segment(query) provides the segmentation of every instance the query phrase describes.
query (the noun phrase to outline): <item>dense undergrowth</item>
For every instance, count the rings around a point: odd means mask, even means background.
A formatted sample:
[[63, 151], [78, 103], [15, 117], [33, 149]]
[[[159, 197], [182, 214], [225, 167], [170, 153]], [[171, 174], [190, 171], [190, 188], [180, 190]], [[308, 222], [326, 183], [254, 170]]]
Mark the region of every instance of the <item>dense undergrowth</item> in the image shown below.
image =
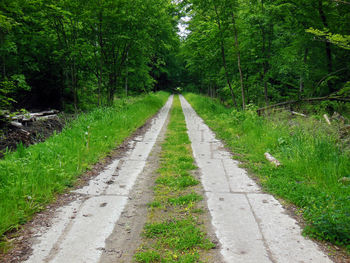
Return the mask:
[[6, 154], [4, 159], [0, 161], [0, 237], [24, 223], [36, 212], [42, 210], [45, 205], [54, 199], [56, 194], [62, 192], [68, 187], [73, 186], [76, 178], [91, 166], [105, 156], [140, 126], [144, 124], [146, 120], [157, 112], [166, 101], [169, 94], [164, 92], [136, 97], [117, 101], [114, 106], [96, 109], [89, 113], [81, 115], [64, 128], [60, 134], [55, 134], [46, 141], [26, 148], [20, 145], [15, 152]]
[[192, 155], [191, 144], [187, 134], [187, 130], [183, 113], [178, 97], [176, 96], [171, 114], [171, 118], [169, 123], [165, 141], [162, 145], [161, 159], [158, 171], [158, 176], [154, 190], [155, 194], [154, 199], [149, 205], [148, 220], [143, 231], [144, 242], [139, 249], [133, 258], [138, 262], [142, 262], [146, 263], [155, 262], [206, 262], [207, 252], [214, 246], [207, 238], [203, 228], [200, 217], [202, 210], [199, 204], [203, 197], [197, 193], [199, 185], [199, 181], [195, 179], [191, 173], [192, 170], [196, 169]]
[[[316, 117], [312, 118], [292, 118], [283, 113], [266, 117], [259, 117], [253, 108], [243, 112], [227, 108], [209, 98], [193, 94], [184, 95], [197, 112], [225, 143], [252, 172], [259, 177], [260, 181], [265, 189], [294, 204], [299, 208], [307, 224], [303, 232], [312, 237], [331, 242], [350, 249], [350, 185], [346, 179], [350, 177], [350, 154], [340, 138], [336, 128], [325, 124], [324, 120]], [[264, 152], [269, 152], [282, 162], [283, 166], [276, 168], [266, 161], [264, 156]]]

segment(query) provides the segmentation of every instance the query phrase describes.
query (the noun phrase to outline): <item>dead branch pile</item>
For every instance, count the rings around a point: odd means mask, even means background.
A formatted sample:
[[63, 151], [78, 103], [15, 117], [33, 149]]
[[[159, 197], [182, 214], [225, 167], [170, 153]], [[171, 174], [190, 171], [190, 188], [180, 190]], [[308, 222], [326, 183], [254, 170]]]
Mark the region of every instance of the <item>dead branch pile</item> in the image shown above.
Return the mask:
[[56, 119], [58, 118], [57, 114], [60, 112], [57, 110], [48, 110], [50, 111], [45, 111], [34, 113], [30, 113], [20, 114], [13, 116], [10, 114], [5, 115], [1, 116], [5, 118], [10, 121], [10, 125], [13, 126], [17, 128], [21, 128], [29, 122], [33, 122], [43, 120]]

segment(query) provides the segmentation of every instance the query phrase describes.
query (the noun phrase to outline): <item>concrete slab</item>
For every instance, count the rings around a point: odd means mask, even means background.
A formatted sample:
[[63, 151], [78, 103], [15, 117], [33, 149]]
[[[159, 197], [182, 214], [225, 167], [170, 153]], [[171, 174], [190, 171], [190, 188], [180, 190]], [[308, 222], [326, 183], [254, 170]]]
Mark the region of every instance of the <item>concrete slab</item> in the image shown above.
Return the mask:
[[212, 159], [212, 155], [210, 150], [211, 148], [210, 143], [206, 142], [196, 141], [195, 143], [194, 141], [195, 147], [193, 147], [193, 155], [195, 158], [196, 159]]
[[238, 162], [231, 159], [223, 159], [222, 162], [229, 181], [231, 192], [236, 193], [240, 193], [238, 192], [244, 193], [244, 192], [248, 193], [261, 192], [261, 191], [260, 187], [256, 184], [254, 180], [250, 178], [245, 170], [239, 167], [238, 166]]
[[92, 197], [86, 201], [74, 220], [72, 225], [62, 242], [56, 245], [57, 247], [49, 258], [49, 262], [61, 263], [72, 262], [77, 262], [92, 263], [98, 261], [105, 244], [105, 240], [111, 233], [127, 201], [127, 197], [107, 196], [100, 196], [98, 197]]
[[[48, 227], [39, 229], [35, 229], [37, 239], [33, 247], [33, 255], [25, 262], [29, 263], [48, 262], [45, 260], [51, 250], [53, 250], [55, 245], [59, 240], [62, 236], [65, 230], [70, 224], [72, 219], [80, 209], [83, 203], [83, 200], [78, 200], [73, 202], [68, 205], [57, 210], [54, 218], [52, 222], [52, 227]], [[41, 241], [45, 240], [45, 242]]]
[[198, 159], [197, 164], [200, 169], [201, 174], [201, 178], [204, 190], [210, 192], [215, 192], [219, 193], [223, 192], [229, 193], [230, 191], [229, 185], [221, 160], [211, 159]]
[[142, 161], [132, 160], [125, 160], [121, 166], [118, 172], [118, 176], [112, 181], [110, 181], [110, 182], [104, 193], [104, 194], [109, 195], [123, 195], [127, 196], [130, 190], [133, 186], [138, 176], [142, 171], [145, 165], [145, 161], [141, 160]]
[[81, 194], [92, 195], [98, 195], [104, 192], [105, 190], [108, 186], [110, 181], [113, 177], [114, 176], [120, 160], [118, 159], [112, 162], [107, 168], [96, 177], [90, 181], [88, 185], [82, 188], [81, 188], [71, 192], [73, 192]]
[[312, 241], [305, 238], [301, 235], [301, 230], [296, 221], [287, 214], [282, 206], [273, 196], [266, 194], [248, 194], [248, 199], [257, 218], [262, 232], [269, 247], [274, 257], [277, 262], [296, 263], [296, 262], [300, 263], [313, 262], [322, 263], [331, 262], [328, 258]]
[[226, 193], [219, 194], [207, 192], [208, 205], [212, 218], [213, 225], [216, 229], [217, 236], [222, 244], [222, 248], [221, 252], [227, 262], [240, 262], [244, 263], [251, 262], [271, 262], [271, 261], [264, 245], [263, 238], [258, 228], [253, 214], [249, 208], [248, 202], [244, 194], [234, 194]]
[[[150, 141], [148, 142], [140, 141], [142, 142], [136, 142], [136, 144], [134, 147], [134, 149], [131, 154], [129, 158], [132, 160], [140, 160], [145, 161], [150, 153], [155, 141], [151, 142]], [[158, 133], [154, 132], [150, 134], [153, 136], [156, 136], [157, 134]]]

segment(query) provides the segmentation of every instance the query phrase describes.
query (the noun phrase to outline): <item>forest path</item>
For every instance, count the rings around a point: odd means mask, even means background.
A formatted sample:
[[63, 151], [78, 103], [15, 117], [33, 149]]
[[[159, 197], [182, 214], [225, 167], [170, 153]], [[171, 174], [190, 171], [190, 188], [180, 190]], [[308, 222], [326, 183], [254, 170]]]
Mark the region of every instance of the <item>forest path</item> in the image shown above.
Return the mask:
[[[131, 147], [124, 157], [115, 160], [86, 186], [73, 192], [78, 197], [72, 202], [58, 209], [55, 213], [51, 225], [34, 229], [35, 234], [32, 249], [32, 254], [25, 262], [31, 263], [44, 262], [92, 262], [132, 262], [132, 256], [140, 241], [140, 233], [146, 220], [147, 204], [152, 198], [152, 189], [160, 148], [160, 140], [164, 135], [173, 98], [171, 97], [156, 117], [152, 119], [150, 127], [146, 132], [130, 141]], [[300, 227], [294, 219], [290, 217], [279, 202], [272, 196], [263, 192], [255, 182], [249, 178], [245, 170], [238, 167], [239, 163], [233, 160], [230, 152], [226, 150], [221, 142], [215, 138], [215, 135], [195, 112], [184, 98], [180, 96], [195, 160], [199, 169], [209, 211], [216, 234], [221, 244], [221, 253], [225, 262], [284, 262], [331, 262], [316, 244], [302, 236]]]
[[318, 247], [314, 242], [303, 237], [299, 226], [295, 220], [289, 216], [287, 212], [282, 206], [272, 195], [264, 193], [252, 179], [248, 177], [247, 172], [239, 167], [239, 163], [232, 159], [231, 153], [225, 149], [222, 143], [216, 139], [215, 135], [195, 112], [187, 101], [181, 96], [181, 101], [187, 125], [189, 137], [192, 142], [193, 154], [201, 174], [201, 179], [206, 195], [209, 210], [212, 217], [212, 223], [216, 231], [217, 236], [222, 245], [221, 252], [226, 262], [244, 263], [253, 262], [279, 262], [283, 263], [308, 262], [326, 263], [331, 261]]
[[[115, 160], [108, 166], [96, 177], [91, 180], [87, 186], [74, 191], [77, 196], [74, 201], [60, 208], [54, 213], [54, 217], [50, 226], [33, 229], [35, 233], [32, 249], [32, 255], [25, 262], [29, 263], [50, 262], [61, 263], [73, 262], [71, 263], [89, 262], [94, 263], [99, 262], [102, 254], [109, 253], [113, 254], [114, 258], [118, 260], [119, 255], [119, 251], [110, 250], [106, 250], [106, 240], [112, 235], [119, 220], [123, 220], [123, 216], [129, 218], [129, 213], [133, 213], [133, 211], [125, 211], [135, 194], [133, 191], [135, 183], [140, 180], [140, 174], [142, 182], [147, 170], [145, 167], [152, 149], [156, 142], [159, 135], [166, 123], [173, 100], [173, 96], [171, 96], [166, 104], [155, 117], [151, 120], [150, 127], [146, 132], [130, 141], [130, 149], [123, 158]], [[148, 197], [143, 195], [141, 191], [141, 196], [147, 204]], [[129, 226], [125, 225], [124, 228], [126, 232], [130, 232]], [[126, 237], [124, 233], [124, 240], [129, 239], [133, 236]], [[134, 212], [137, 212], [137, 207], [134, 207]], [[143, 225], [141, 227], [137, 226], [138, 229], [142, 229]]]

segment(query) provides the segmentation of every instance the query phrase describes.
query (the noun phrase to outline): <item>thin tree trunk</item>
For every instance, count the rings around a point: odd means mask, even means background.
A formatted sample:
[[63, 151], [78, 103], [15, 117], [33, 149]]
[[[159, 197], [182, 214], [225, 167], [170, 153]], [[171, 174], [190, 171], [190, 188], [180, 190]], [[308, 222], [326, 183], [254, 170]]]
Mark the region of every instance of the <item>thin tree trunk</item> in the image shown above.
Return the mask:
[[[265, 103], [267, 107], [269, 105], [268, 92], [267, 82], [266, 79], [265, 80], [268, 70], [268, 65], [266, 53], [266, 34], [265, 30], [264, 25], [261, 24], [260, 27], [261, 27], [262, 37], [262, 51], [263, 57], [262, 70], [263, 72], [262, 79], [264, 86], [264, 91]], [[264, 0], [261, 0], [261, 6], [262, 14], [265, 15]]]
[[99, 34], [98, 34], [100, 50], [99, 68], [98, 79], [98, 105], [101, 106], [101, 94], [102, 84], [103, 66], [103, 46], [102, 27], [102, 21], [103, 23], [102, 15], [102, 11], [100, 11], [99, 16]]
[[237, 106], [237, 104], [232, 87], [231, 82], [230, 82], [227, 68], [225, 52], [223, 40], [221, 40], [221, 52], [222, 56], [223, 64], [224, 67], [226, 80], [230, 90], [233, 103], [236, 108]]
[[223, 67], [224, 67], [226, 80], [230, 90], [233, 103], [236, 108], [237, 106], [237, 104], [232, 87], [229, 77], [226, 60], [225, 52], [224, 41], [222, 33], [220, 18], [214, 0], [214, 7], [217, 18], [217, 23], [220, 34], [221, 54], [222, 55]]
[[77, 104], [78, 100], [77, 87], [76, 88], [77, 84], [75, 68], [75, 62], [73, 59], [71, 67], [71, 82], [72, 88], [73, 98], [74, 108], [76, 112], [77, 110]]
[[236, 25], [235, 20], [234, 14], [232, 11], [231, 16], [232, 14], [232, 20], [234, 32], [235, 40], [235, 44], [237, 55], [237, 61], [240, 77], [241, 90], [242, 100], [242, 107], [244, 111], [245, 109], [245, 95], [244, 86], [242, 69], [241, 64], [241, 56], [239, 47], [238, 34]]
[[[6, 75], [6, 63], [5, 65], [6, 61], [5, 56], [6, 55], [1, 56], [2, 74], [2, 78], [4, 79]], [[5, 40], [5, 36], [0, 32], [1, 37], [0, 38], [0, 46], [3, 47], [4, 45]]]
[[[300, 74], [299, 92], [298, 96], [299, 100], [301, 98], [304, 91], [304, 80], [303, 73], [302, 71]], [[305, 65], [307, 61], [308, 49], [309, 48], [305, 48], [303, 60], [303, 65]], [[305, 69], [301, 70], [303, 71]]]
[[[325, 46], [326, 44], [326, 48], [327, 64], [329, 73], [331, 73], [333, 70], [332, 62], [332, 58], [331, 43], [327, 41], [326, 40]], [[325, 28], [329, 28], [325, 13], [324, 12], [323, 7], [322, 0], [318, 0], [318, 11], [321, 18], [323, 24]]]
[[128, 51], [127, 51], [126, 66], [126, 71], [125, 86], [125, 92], [127, 98], [128, 95]]
[[5, 61], [6, 61], [4, 57], [3, 56], [1, 57], [2, 63], [2, 74], [3, 80], [6, 76], [6, 66]]

